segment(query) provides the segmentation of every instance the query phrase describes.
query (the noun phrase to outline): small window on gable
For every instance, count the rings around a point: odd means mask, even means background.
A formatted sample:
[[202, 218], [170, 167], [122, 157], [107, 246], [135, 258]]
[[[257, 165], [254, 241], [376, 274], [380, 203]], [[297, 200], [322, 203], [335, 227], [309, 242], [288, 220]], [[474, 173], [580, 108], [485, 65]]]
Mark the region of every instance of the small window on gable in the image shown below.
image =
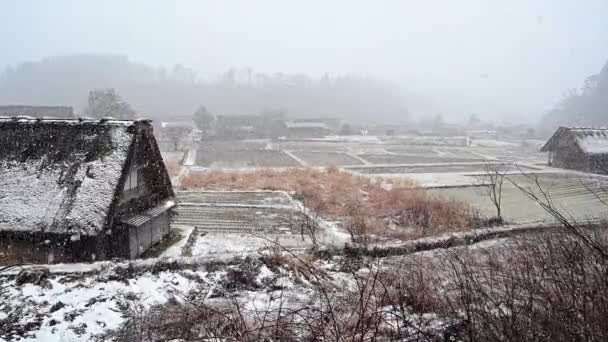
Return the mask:
[[139, 170], [137, 169], [132, 169], [129, 173], [125, 182], [124, 189], [125, 191], [130, 190], [137, 188], [139, 183], [138, 184], [139, 176], [138, 178]]
[[145, 182], [144, 183], [144, 179], [145, 179], [143, 175], [144, 173], [144, 167], [142, 167], [137, 169], [137, 172], [138, 186], [143, 186]]

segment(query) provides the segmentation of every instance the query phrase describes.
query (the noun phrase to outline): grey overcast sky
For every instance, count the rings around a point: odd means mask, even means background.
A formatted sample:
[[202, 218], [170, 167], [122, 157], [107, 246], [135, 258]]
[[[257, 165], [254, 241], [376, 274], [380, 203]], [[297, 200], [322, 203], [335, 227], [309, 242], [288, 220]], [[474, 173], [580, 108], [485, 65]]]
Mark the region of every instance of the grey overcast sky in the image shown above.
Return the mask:
[[135, 61], [156, 66], [170, 67], [178, 63], [194, 68], [200, 75], [211, 77], [231, 67], [248, 67], [265, 72], [301, 72], [313, 75], [355, 73], [380, 77], [397, 82], [410, 91], [428, 96], [448, 115], [452, 112], [462, 115], [472, 113], [495, 118], [510, 116], [517, 118], [537, 117], [545, 110], [556, 103], [565, 90], [580, 86], [586, 77], [599, 71], [608, 59], [608, 0], [473, 0], [329, 1], [245, 0], [203, 1], [117, 0], [81, 1], [55, 0], [51, 1], [3, 0], [0, 4], [0, 67], [54, 55], [85, 53], [125, 54]]

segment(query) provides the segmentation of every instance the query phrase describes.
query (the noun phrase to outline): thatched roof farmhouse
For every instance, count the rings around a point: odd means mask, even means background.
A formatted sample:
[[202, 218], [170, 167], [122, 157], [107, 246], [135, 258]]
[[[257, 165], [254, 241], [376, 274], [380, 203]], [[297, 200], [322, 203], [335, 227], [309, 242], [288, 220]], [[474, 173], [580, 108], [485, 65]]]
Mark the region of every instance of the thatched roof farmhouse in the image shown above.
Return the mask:
[[542, 148], [541, 152], [549, 152], [549, 165], [551, 166], [595, 173], [608, 174], [608, 129], [604, 128], [578, 128], [560, 127]]
[[118, 257], [134, 259], [168, 233], [171, 209], [174, 205], [174, 193], [149, 121], [85, 120], [35, 119], [14, 117], [0, 119], [0, 263], [45, 262], [96, 260]]

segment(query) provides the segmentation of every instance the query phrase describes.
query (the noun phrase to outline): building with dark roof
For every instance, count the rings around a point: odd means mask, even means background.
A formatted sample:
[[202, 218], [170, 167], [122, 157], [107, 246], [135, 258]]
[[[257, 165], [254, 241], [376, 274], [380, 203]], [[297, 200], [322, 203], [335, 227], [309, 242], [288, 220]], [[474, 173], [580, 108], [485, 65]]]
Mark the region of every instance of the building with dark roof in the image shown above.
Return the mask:
[[72, 107], [64, 106], [40, 106], [18, 105], [2, 105], [0, 108], [0, 116], [29, 116], [39, 118], [47, 117], [62, 118], [74, 118], [74, 111]]
[[0, 118], [0, 263], [42, 263], [98, 260], [112, 258], [137, 258], [148, 248], [161, 240], [169, 231], [171, 209], [175, 204], [172, 186], [154, 136], [151, 121], [75, 120], [12, 118]]
[[548, 152], [549, 156], [549, 165], [554, 167], [570, 169], [593, 173], [608, 174], [608, 129], [604, 128], [576, 128], [560, 127], [541, 149], [541, 152]]
[[261, 119], [260, 115], [217, 115], [216, 120], [216, 137], [223, 140], [244, 139], [253, 139], [261, 137], [260, 127]]
[[318, 121], [287, 121], [286, 124], [289, 138], [316, 138], [323, 137], [329, 135], [334, 132], [329, 127], [326, 123]]

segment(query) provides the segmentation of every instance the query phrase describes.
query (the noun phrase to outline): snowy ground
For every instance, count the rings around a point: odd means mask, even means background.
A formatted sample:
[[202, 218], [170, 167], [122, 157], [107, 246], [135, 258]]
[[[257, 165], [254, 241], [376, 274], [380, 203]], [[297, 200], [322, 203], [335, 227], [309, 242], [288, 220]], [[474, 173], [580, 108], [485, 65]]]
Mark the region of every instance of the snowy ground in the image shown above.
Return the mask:
[[[161, 261], [145, 266], [134, 264], [110, 266], [98, 271], [80, 274], [51, 274], [39, 284], [17, 284], [14, 276], [2, 276], [0, 288], [0, 341], [88, 341], [120, 328], [127, 317], [144, 317], [147, 310], [154, 306], [174, 302], [187, 306], [204, 299], [207, 303], [220, 300], [230, 293], [242, 304], [246, 314], [253, 314], [278, 305], [306, 306], [312, 298], [313, 286], [307, 276], [288, 265], [269, 264], [272, 251], [256, 251], [240, 258], [233, 258], [224, 262], [216, 261], [198, 264], [162, 263]], [[341, 257], [331, 257], [314, 261], [312, 265], [323, 275], [324, 282], [344, 292], [348, 289], [357, 290], [353, 275], [366, 269], [360, 260], [352, 260]], [[405, 256], [380, 259], [376, 262], [389, 271], [409, 262], [441, 255], [442, 251], [429, 251]], [[502, 242], [485, 242], [479, 245], [459, 248], [463, 250], [501, 246]]]
[[41, 285], [27, 284], [17, 285], [14, 280], [3, 279], [0, 295], [2, 298], [1, 311], [4, 315], [0, 330], [0, 339], [8, 340], [22, 336], [21, 341], [88, 341], [93, 336], [119, 327], [123, 322], [120, 306], [123, 302], [134, 301], [148, 307], [153, 304], [165, 303], [169, 298], [186, 294], [198, 285], [197, 279], [204, 278], [205, 273], [193, 271], [174, 272], [170, 271], [153, 274], [148, 272], [130, 279], [124, 279], [110, 271], [95, 275], [86, 275], [81, 278], [68, 276], [54, 276]]

